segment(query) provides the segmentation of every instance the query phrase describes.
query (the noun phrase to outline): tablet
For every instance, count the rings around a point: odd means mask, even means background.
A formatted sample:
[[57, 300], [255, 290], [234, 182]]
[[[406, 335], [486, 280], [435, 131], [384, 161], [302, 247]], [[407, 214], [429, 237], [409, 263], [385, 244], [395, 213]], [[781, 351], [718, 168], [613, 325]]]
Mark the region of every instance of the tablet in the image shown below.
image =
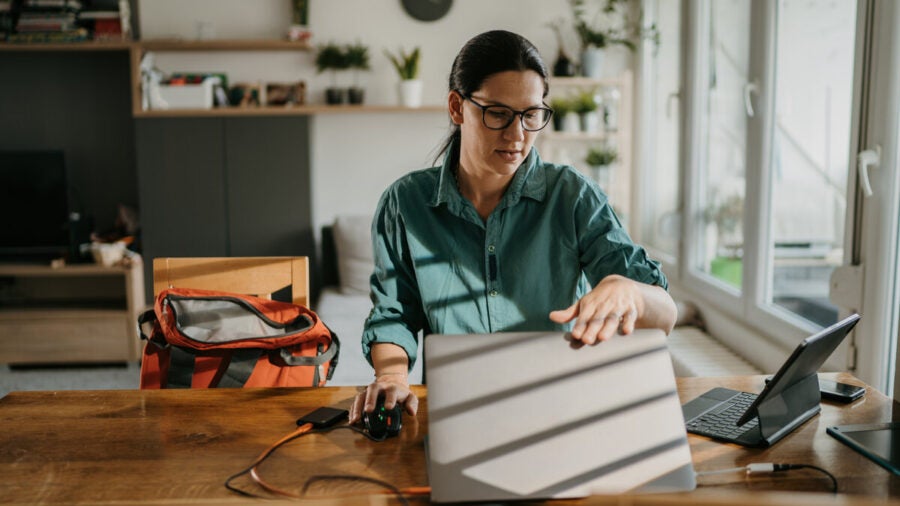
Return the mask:
[[847, 425], [828, 427], [826, 432], [837, 439], [896, 475], [900, 475], [900, 421], [891, 423]]

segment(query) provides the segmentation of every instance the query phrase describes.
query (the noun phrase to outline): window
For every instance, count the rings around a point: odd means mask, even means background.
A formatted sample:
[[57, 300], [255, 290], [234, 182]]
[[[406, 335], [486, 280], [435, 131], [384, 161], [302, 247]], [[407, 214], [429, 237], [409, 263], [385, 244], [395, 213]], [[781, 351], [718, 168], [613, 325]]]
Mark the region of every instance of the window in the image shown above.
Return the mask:
[[[641, 119], [654, 125], [641, 133], [649, 137], [655, 159], [643, 161], [641, 182], [653, 190], [642, 190], [642, 241], [665, 261], [678, 289], [784, 349], [792, 349], [798, 340], [837, 320], [838, 308], [828, 301], [830, 273], [844, 262], [843, 248], [847, 205], [847, 183], [853, 158], [851, 141], [856, 43], [856, 3], [825, 0], [686, 0], [679, 2], [644, 0], [645, 10], [654, 14], [662, 43], [652, 60], [651, 84], [644, 84], [642, 100], [651, 102]], [[672, 107], [672, 94], [677, 94], [680, 107]], [[768, 357], [776, 367], [783, 357]], [[672, 57], [671, 52], [681, 49], [682, 58]], [[753, 346], [743, 342], [737, 349]]]

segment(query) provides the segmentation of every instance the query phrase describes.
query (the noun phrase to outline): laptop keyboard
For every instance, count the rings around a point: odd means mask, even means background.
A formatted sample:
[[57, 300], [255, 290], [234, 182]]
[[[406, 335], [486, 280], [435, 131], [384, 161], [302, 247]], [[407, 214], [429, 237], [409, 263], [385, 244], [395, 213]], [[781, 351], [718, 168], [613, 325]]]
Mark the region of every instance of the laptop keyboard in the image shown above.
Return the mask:
[[750, 429], [755, 428], [758, 424], [758, 416], [741, 426], [735, 425], [747, 409], [757, 398], [757, 394], [742, 392], [732, 398], [700, 416], [688, 421], [686, 425], [689, 432], [722, 439], [734, 439]]

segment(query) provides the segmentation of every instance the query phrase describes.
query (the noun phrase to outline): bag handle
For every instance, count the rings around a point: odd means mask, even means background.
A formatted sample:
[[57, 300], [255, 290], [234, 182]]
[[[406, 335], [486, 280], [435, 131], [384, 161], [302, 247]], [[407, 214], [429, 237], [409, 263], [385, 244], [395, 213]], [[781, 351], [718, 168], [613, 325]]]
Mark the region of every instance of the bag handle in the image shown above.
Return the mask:
[[305, 356], [294, 356], [287, 347], [279, 349], [279, 354], [286, 364], [290, 366], [317, 366], [329, 361], [333, 358], [337, 356], [340, 347], [340, 343], [335, 334], [331, 332], [332, 336], [332, 342], [328, 349], [323, 353], [313, 357]]

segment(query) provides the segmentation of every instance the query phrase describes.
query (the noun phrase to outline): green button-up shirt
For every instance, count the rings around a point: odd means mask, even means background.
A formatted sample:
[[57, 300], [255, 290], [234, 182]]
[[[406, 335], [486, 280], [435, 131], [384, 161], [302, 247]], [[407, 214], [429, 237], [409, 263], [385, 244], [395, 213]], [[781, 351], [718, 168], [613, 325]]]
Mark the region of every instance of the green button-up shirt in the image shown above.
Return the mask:
[[484, 222], [472, 204], [461, 195], [447, 157], [442, 166], [412, 172], [392, 184], [381, 197], [372, 225], [375, 267], [371, 280], [371, 295], [374, 306], [366, 322], [362, 341], [364, 356], [369, 357], [372, 343], [394, 343], [406, 349], [411, 367], [417, 355], [417, 333], [459, 334], [516, 331], [569, 330], [571, 324], [560, 325], [549, 320], [548, 312], [570, 306], [593, 286], [609, 274], [620, 274], [640, 282], [668, 287], [658, 263], [648, 258], [644, 249], [634, 244], [622, 226], [600, 188], [572, 167], [543, 163], [534, 148], [518, 170], [501, 201]]

